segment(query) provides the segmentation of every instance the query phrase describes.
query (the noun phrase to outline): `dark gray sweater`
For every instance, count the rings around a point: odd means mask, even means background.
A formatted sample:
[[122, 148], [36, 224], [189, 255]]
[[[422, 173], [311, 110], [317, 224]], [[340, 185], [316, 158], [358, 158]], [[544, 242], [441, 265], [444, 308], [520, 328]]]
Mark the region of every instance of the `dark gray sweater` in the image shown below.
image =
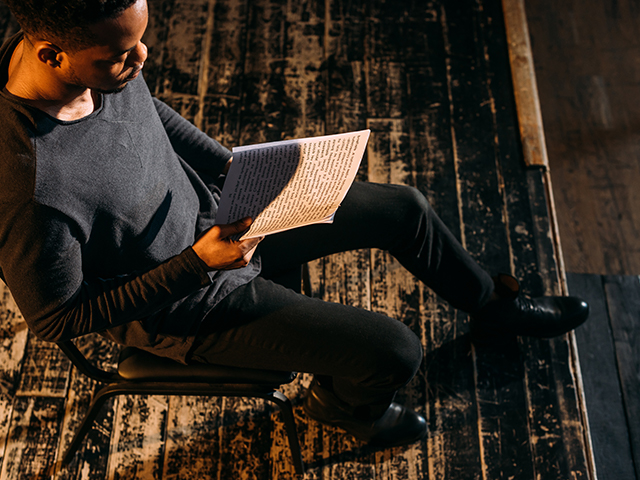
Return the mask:
[[120, 344], [133, 345], [183, 362], [202, 318], [227, 294], [259, 273], [259, 257], [243, 269], [208, 273], [191, 247], [198, 235], [214, 223], [219, 192], [213, 183], [232, 154], [158, 100], [152, 98], [141, 76], [130, 83], [122, 93], [102, 96], [101, 107], [82, 120], [63, 122], [24, 104], [5, 90], [10, 56], [22, 35], [16, 35], [0, 48], [0, 208], [0, 275], [4, 278], [31, 330], [45, 340], [58, 341], [97, 331]]

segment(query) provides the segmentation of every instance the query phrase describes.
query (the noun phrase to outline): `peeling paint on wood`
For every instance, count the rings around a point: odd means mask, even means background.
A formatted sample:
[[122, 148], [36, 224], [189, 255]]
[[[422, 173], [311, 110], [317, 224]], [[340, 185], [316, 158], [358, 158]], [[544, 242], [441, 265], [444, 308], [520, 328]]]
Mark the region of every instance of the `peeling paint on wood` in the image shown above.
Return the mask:
[[166, 396], [118, 396], [116, 403], [114, 418], [114, 432], [111, 439], [111, 447], [109, 457], [109, 469], [107, 478], [118, 480], [122, 480], [134, 478], [153, 480], [162, 479], [163, 460], [168, 403]]
[[64, 411], [64, 398], [52, 397], [17, 397], [14, 401], [11, 424], [11, 429], [7, 442], [0, 478], [8, 480], [17, 480], [46, 477], [49, 469], [53, 466], [60, 433], [60, 424]]

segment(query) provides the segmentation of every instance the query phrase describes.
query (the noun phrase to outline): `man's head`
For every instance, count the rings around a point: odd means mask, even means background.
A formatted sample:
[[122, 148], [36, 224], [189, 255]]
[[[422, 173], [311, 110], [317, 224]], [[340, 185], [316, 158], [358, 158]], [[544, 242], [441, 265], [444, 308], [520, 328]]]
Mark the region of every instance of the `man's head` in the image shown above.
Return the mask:
[[43, 66], [50, 68], [50, 73], [64, 84], [74, 87], [87, 88], [104, 93], [112, 93], [122, 90], [139, 72], [147, 56], [147, 50], [141, 39], [147, 25], [148, 16], [146, 0], [5, 0], [25, 33], [25, 46]]
[[53, 43], [65, 50], [72, 52], [95, 45], [96, 40], [89, 27], [104, 20], [116, 17], [129, 7], [136, 3], [136, 0], [4, 0], [16, 18], [27, 38], [32, 42], [39, 40], [45, 40]]

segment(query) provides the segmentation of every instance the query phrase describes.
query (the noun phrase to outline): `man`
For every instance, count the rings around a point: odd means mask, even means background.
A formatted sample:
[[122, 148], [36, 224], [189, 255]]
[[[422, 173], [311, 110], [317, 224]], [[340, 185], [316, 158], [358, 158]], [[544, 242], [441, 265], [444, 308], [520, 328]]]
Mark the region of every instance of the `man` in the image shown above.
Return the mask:
[[33, 333], [46, 340], [59, 341], [96, 331], [119, 344], [135, 346], [184, 363], [199, 362], [315, 373], [305, 404], [306, 414], [319, 421], [338, 426], [361, 439], [384, 446], [411, 444], [426, 435], [426, 421], [413, 411], [393, 402], [394, 394], [414, 376], [423, 357], [420, 341], [407, 326], [384, 315], [306, 297], [267, 280], [315, 258], [348, 249], [374, 247], [386, 249], [414, 274], [455, 307], [471, 314], [473, 332], [477, 340], [495, 341], [520, 335], [546, 337], [563, 334], [586, 320], [589, 306], [575, 297], [527, 299], [519, 295], [516, 279], [502, 275], [494, 280], [466, 253], [416, 189], [392, 185], [354, 184], [331, 224], [306, 227], [259, 239], [236, 242], [229, 237], [249, 227], [250, 218], [228, 225], [213, 225], [220, 193], [216, 181], [229, 165], [231, 153], [191, 125], [163, 103], [152, 98], [140, 74], [148, 51], [141, 41], [148, 19], [146, 0], [5, 0], [23, 28], [0, 49], [0, 182], [0, 271]]

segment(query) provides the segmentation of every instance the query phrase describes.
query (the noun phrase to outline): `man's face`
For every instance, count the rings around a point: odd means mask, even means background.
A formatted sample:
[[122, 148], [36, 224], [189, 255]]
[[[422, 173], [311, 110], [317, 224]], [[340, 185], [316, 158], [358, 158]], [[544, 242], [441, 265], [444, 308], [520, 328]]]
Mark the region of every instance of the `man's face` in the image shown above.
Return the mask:
[[139, 74], [147, 57], [147, 48], [141, 41], [148, 22], [147, 0], [139, 0], [116, 18], [106, 20], [93, 25], [91, 29], [97, 41], [95, 46], [72, 53], [67, 53], [66, 69], [63, 74], [66, 82], [73, 85], [91, 89], [101, 93], [116, 93], [123, 90], [129, 81], [133, 80]]

